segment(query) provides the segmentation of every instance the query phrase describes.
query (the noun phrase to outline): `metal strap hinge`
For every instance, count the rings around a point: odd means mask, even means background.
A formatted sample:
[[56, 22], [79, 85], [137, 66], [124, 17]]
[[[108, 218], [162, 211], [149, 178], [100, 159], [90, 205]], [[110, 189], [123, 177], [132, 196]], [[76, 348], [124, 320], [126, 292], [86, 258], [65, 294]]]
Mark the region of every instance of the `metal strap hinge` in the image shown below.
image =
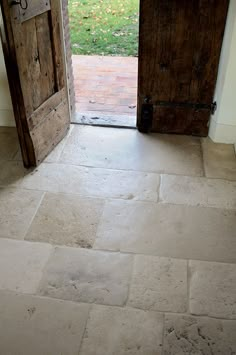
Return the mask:
[[197, 111], [200, 110], [208, 110], [212, 113], [210, 114], [214, 114], [217, 108], [217, 104], [218, 103], [214, 102], [211, 104], [194, 103], [184, 102], [176, 102], [160, 101], [156, 101], [155, 104], [155, 106], [167, 107], [174, 108], [178, 107], [187, 108], [191, 108]]

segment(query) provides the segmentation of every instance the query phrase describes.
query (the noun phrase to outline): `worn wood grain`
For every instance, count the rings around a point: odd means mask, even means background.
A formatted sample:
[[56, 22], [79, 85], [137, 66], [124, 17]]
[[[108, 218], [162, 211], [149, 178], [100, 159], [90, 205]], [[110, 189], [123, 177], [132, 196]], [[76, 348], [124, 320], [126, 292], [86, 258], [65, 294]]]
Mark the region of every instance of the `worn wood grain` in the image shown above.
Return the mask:
[[[5, 55], [10, 64], [8, 66], [8, 75], [10, 84], [16, 122], [22, 150], [24, 163], [26, 167], [38, 165], [53, 148], [65, 135], [69, 127], [70, 122], [69, 107], [65, 82], [65, 75], [63, 61], [63, 47], [61, 42], [60, 7], [60, 0], [53, 0], [53, 4], [50, 9], [50, 3], [33, 1], [30, 8], [31, 14], [29, 19], [20, 23], [15, 12], [10, 9], [8, 0], [3, 0], [1, 3], [4, 21], [4, 28], [6, 35]], [[14, 69], [14, 76], [10, 73]]]
[[29, 2], [28, 0], [28, 5], [27, 9], [21, 9], [19, 6], [19, 20], [21, 23], [37, 16], [50, 10], [50, 0], [30, 0]]

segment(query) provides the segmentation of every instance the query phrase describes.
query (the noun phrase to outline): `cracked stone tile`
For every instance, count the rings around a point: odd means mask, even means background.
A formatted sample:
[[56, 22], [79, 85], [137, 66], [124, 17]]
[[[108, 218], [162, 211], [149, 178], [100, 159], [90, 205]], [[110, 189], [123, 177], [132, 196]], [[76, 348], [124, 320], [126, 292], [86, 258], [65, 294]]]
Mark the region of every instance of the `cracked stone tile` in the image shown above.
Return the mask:
[[101, 306], [93, 306], [89, 316], [83, 341], [80, 353], [82, 355], [102, 355], [106, 354], [125, 355], [161, 355], [162, 347], [163, 321], [163, 315], [155, 312], [148, 312], [126, 308], [109, 307]]
[[66, 355], [78, 355], [81, 342], [88, 316], [89, 306], [87, 305], [52, 299], [42, 298], [34, 296], [3, 292], [1, 290], [0, 295], [0, 354], [9, 355], [57, 355], [61, 354]]
[[128, 201], [109, 201], [105, 205], [103, 214], [98, 228], [97, 235], [94, 245], [96, 249], [119, 251], [162, 256], [185, 259], [208, 260], [228, 262], [236, 262], [236, 240], [235, 236], [236, 224], [236, 210], [230, 210], [205, 207], [164, 204], [156, 204], [148, 202]]
[[23, 239], [37, 210], [41, 200], [43, 196], [43, 192], [38, 191], [34, 191], [24, 190], [13, 188], [0, 188], [0, 226], [1, 224], [0, 233], [0, 237], [4, 238]]
[[116, 253], [109, 253], [90, 250], [70, 248], [61, 248], [56, 248], [55, 254], [50, 259], [45, 270], [39, 290], [41, 295], [80, 302], [105, 304], [110, 305], [124, 305], [128, 296], [128, 287], [130, 278], [132, 263], [132, 257], [129, 255], [124, 255]]
[[53, 247], [47, 244], [33, 243], [0, 238], [0, 289], [20, 292], [25, 293], [34, 293], [37, 289], [43, 273], [43, 269], [49, 258]]
[[96, 234], [97, 228], [103, 209], [104, 203], [102, 200], [94, 199], [89, 199], [79, 198], [78, 196], [62, 194], [56, 194], [46, 193], [27, 234], [25, 239], [29, 240], [45, 242], [53, 244], [64, 245], [87, 248], [92, 248]]
[[217, 355], [215, 354], [224, 355], [234, 355], [236, 352], [236, 342], [235, 338], [236, 330], [236, 322], [232, 321], [213, 319], [205, 317], [197, 317], [185, 315], [179, 315], [170, 314], [165, 315], [164, 340], [163, 355]]
[[[160, 178], [158, 174], [132, 171], [124, 171], [96, 168], [90, 168], [78, 166], [62, 164], [45, 164], [43, 163], [36, 169], [32, 173], [27, 175], [22, 181], [21, 186], [30, 189], [35, 189], [52, 192], [58, 192], [76, 194], [82, 196], [102, 198], [110, 198], [127, 199], [153, 201], [157, 202], [159, 182]], [[1, 180], [1, 172], [0, 174], [0, 182]]]
[[185, 312], [187, 308], [187, 260], [182, 260], [151, 256], [145, 256], [137, 255], [134, 260], [134, 269], [130, 289], [128, 304], [130, 306], [147, 310], [181, 312]]
[[219, 178], [231, 180], [236, 180], [236, 157], [234, 147], [234, 145], [230, 144], [226, 144], [214, 143], [210, 138], [202, 139], [203, 156], [205, 171], [207, 177], [215, 178]]
[[236, 264], [229, 264], [209, 262], [194, 261], [190, 261], [190, 270], [191, 274], [190, 285], [190, 313], [198, 315], [206, 315], [221, 318], [232, 319], [236, 319]]
[[194, 177], [170, 175], [162, 175], [161, 179], [160, 196], [161, 200], [166, 203], [183, 204], [197, 206], [214, 207], [219, 208], [232, 209], [236, 209], [236, 182], [224, 180], [216, 179], [210, 179], [198, 177]]

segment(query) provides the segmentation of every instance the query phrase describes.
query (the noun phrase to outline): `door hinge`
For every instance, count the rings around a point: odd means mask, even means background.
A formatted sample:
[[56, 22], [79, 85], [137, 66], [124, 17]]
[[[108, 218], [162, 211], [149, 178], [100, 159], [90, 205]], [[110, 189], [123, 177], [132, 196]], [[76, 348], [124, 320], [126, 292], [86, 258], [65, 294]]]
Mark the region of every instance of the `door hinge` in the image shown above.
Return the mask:
[[211, 106], [211, 114], [214, 115], [215, 111], [216, 113], [217, 107], [217, 102], [216, 101], [212, 103]]
[[211, 104], [194, 103], [188, 102], [176, 102], [162, 101], [159, 101], [155, 102], [156, 107], [157, 106], [175, 108], [179, 107], [182, 108], [191, 108], [197, 111], [200, 110], [209, 110], [211, 114], [214, 114], [217, 108], [217, 104], [218, 103], [214, 102]]
[[153, 117], [153, 105], [148, 99], [143, 101], [146, 103], [142, 104], [141, 113], [141, 119], [140, 121], [139, 130], [144, 133], [148, 133], [152, 127]]

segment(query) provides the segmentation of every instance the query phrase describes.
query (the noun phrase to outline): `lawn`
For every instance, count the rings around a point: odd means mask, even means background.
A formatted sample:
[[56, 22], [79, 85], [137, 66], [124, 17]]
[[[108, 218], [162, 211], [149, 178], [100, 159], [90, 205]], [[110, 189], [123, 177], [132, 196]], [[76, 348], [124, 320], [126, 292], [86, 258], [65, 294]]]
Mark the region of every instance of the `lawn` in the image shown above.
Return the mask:
[[69, 0], [69, 11], [71, 35], [72, 49], [73, 54], [96, 55], [131, 56], [137, 56], [138, 52], [138, 37], [139, 5], [139, 0]]

